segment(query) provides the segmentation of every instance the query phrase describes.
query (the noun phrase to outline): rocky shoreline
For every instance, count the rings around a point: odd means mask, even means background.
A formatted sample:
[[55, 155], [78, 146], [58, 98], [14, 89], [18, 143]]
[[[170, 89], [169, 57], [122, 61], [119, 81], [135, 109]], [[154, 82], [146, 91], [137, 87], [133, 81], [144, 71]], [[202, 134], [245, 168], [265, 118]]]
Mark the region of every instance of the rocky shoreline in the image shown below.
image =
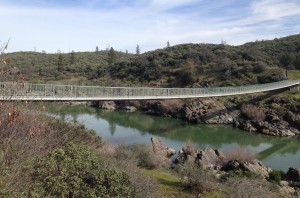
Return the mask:
[[[230, 175], [230, 173], [240, 174], [246, 176], [260, 177], [262, 181], [269, 182], [275, 182], [271, 175], [275, 172], [271, 168], [266, 166], [260, 161], [254, 155], [243, 150], [237, 150], [234, 154], [222, 153], [219, 149], [205, 148], [203, 149], [197, 148], [190, 143], [186, 143], [181, 150], [177, 152], [173, 149], [165, 146], [159, 139], [152, 137], [151, 139], [153, 151], [160, 160], [167, 165], [174, 164], [173, 167], [187, 163], [191, 163], [204, 170], [212, 174], [217, 178], [225, 178]], [[286, 197], [294, 196], [299, 197], [300, 195], [300, 169], [290, 167], [286, 173], [282, 172], [278, 173], [281, 175], [276, 184], [279, 189], [280, 194]]]
[[[300, 109], [300, 106], [292, 105], [289, 102], [282, 98], [272, 98], [268, 101], [269, 105], [265, 107], [258, 107], [254, 104], [250, 105], [240, 105], [244, 102], [239, 98], [231, 99], [232, 104], [226, 106], [217, 100], [210, 98], [200, 98], [198, 99], [191, 99], [186, 101], [178, 99], [168, 100], [156, 100], [134, 101], [102, 101], [93, 103], [93, 106], [98, 108], [110, 110], [119, 109], [124, 109], [130, 111], [134, 111], [138, 110], [148, 114], [166, 117], [172, 117], [182, 119], [189, 123], [202, 124], [224, 124], [239, 128], [245, 131], [252, 132], [261, 133], [266, 135], [283, 137], [299, 135], [300, 117], [299, 113]], [[285, 108], [284, 115], [280, 112], [281, 106]]]

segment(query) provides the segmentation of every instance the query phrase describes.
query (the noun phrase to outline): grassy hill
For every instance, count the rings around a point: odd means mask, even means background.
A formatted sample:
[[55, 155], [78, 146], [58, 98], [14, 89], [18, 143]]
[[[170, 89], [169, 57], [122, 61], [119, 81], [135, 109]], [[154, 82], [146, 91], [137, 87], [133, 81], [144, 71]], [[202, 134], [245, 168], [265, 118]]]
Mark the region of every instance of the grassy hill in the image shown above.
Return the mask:
[[[285, 69], [294, 70], [300, 69], [300, 34], [272, 40], [253, 42], [238, 46], [232, 46], [221, 44], [183, 44], [174, 46], [145, 53], [140, 55], [126, 54], [121, 52], [109, 51], [68, 53], [64, 54], [49, 54], [33, 52], [20, 52], [1, 55], [1, 58], [7, 59], [8, 65], [2, 65], [10, 78], [14, 78], [18, 75], [26, 81], [37, 82], [53, 82], [79, 84], [122, 86], [129, 85], [138, 86], [142, 85], [146, 86], [177, 87], [195, 87], [237, 85], [261, 83], [271, 82], [281, 80], [286, 78]], [[293, 72], [291, 75], [295, 76]]]

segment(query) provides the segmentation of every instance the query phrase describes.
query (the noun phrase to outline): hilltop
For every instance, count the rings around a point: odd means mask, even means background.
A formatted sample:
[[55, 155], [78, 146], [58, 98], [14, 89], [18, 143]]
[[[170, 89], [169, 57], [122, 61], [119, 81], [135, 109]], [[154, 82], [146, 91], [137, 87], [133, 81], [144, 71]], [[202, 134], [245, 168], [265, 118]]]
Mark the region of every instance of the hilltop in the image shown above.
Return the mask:
[[138, 55], [114, 51], [113, 49], [104, 51], [94, 52], [79, 52], [52, 54], [33, 52], [19, 52], [0, 55], [9, 61], [5, 67], [10, 75], [22, 74], [22, 77], [27, 81], [42, 83], [49, 82], [56, 82], [77, 84], [102, 85], [136, 85], [170, 87], [190, 87], [223, 86], [263, 83], [281, 80], [286, 78], [285, 69], [292, 70], [300, 70], [300, 34], [267, 41], [257, 41], [238, 46], [232, 46], [224, 44], [182, 44], [155, 50]]

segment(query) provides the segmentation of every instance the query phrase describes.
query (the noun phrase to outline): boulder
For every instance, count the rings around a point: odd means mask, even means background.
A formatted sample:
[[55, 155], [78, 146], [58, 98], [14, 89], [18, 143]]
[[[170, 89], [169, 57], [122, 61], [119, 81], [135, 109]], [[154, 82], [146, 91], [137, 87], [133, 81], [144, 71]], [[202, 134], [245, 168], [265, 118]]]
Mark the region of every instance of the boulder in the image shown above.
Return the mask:
[[268, 167], [267, 167], [258, 160], [255, 159], [248, 162], [242, 162], [238, 160], [231, 160], [226, 163], [222, 166], [221, 170], [226, 172], [231, 171], [248, 171], [250, 172], [259, 174], [263, 176], [264, 177], [266, 177], [270, 174], [268, 173], [272, 170]]
[[271, 168], [270, 168], [266, 166], [260, 161], [256, 159], [249, 162], [246, 162], [242, 163], [242, 166], [245, 171], [249, 171], [255, 173], [257, 173], [265, 177], [267, 177], [271, 171]]
[[221, 161], [225, 158], [224, 154], [222, 153], [217, 149], [208, 148], [202, 149], [195, 149], [192, 151], [182, 148], [184, 149], [180, 150], [178, 155], [175, 161], [175, 163], [184, 163], [188, 161], [192, 161], [196, 163], [197, 165], [202, 167], [204, 168], [208, 168], [219, 169], [218, 165], [219, 165]]
[[116, 105], [114, 101], [100, 101], [99, 104], [99, 108], [107, 110], [115, 110], [116, 109]]
[[280, 181], [279, 187], [279, 191], [282, 196], [287, 197], [299, 197], [300, 194], [299, 191], [298, 191], [294, 188], [288, 185], [290, 184], [286, 181]]
[[138, 110], [137, 109], [135, 106], [124, 106], [124, 109], [127, 111], [133, 112]]
[[169, 160], [172, 156], [176, 154], [176, 150], [165, 146], [158, 138], [154, 137], [152, 137], [151, 140], [153, 151], [157, 156], [161, 158], [165, 161], [169, 161]]
[[224, 166], [222, 166], [221, 170], [227, 172], [231, 171], [240, 170], [240, 162], [236, 160], [232, 160], [228, 161]]
[[292, 168], [292, 167], [288, 169], [287, 174], [287, 179], [290, 181], [296, 182], [300, 182], [300, 170], [295, 168]]

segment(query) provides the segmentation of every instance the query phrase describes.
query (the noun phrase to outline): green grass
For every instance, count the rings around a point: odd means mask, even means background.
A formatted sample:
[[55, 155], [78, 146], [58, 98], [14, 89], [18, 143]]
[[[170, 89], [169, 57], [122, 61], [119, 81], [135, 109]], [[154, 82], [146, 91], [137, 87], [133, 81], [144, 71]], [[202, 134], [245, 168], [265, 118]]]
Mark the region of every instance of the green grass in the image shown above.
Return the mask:
[[145, 174], [157, 180], [159, 184], [159, 189], [161, 197], [179, 198], [190, 197], [196, 197], [191, 192], [184, 190], [182, 186], [181, 185], [180, 178], [173, 175], [167, 171], [161, 170], [145, 170]]
[[[181, 184], [180, 178], [174, 175], [170, 172], [166, 170], [151, 170], [145, 169], [144, 171], [146, 175], [147, 175], [157, 180], [159, 185], [159, 193], [161, 197], [170, 198], [186, 198], [195, 197], [198, 196], [187, 189], [184, 189], [184, 188]], [[223, 197], [222, 193], [218, 192], [211, 192], [209, 193], [205, 193], [201, 195], [201, 197], [206, 198], [221, 198]]]
[[288, 70], [288, 78], [293, 80], [296, 79], [300, 79], [300, 70]]

